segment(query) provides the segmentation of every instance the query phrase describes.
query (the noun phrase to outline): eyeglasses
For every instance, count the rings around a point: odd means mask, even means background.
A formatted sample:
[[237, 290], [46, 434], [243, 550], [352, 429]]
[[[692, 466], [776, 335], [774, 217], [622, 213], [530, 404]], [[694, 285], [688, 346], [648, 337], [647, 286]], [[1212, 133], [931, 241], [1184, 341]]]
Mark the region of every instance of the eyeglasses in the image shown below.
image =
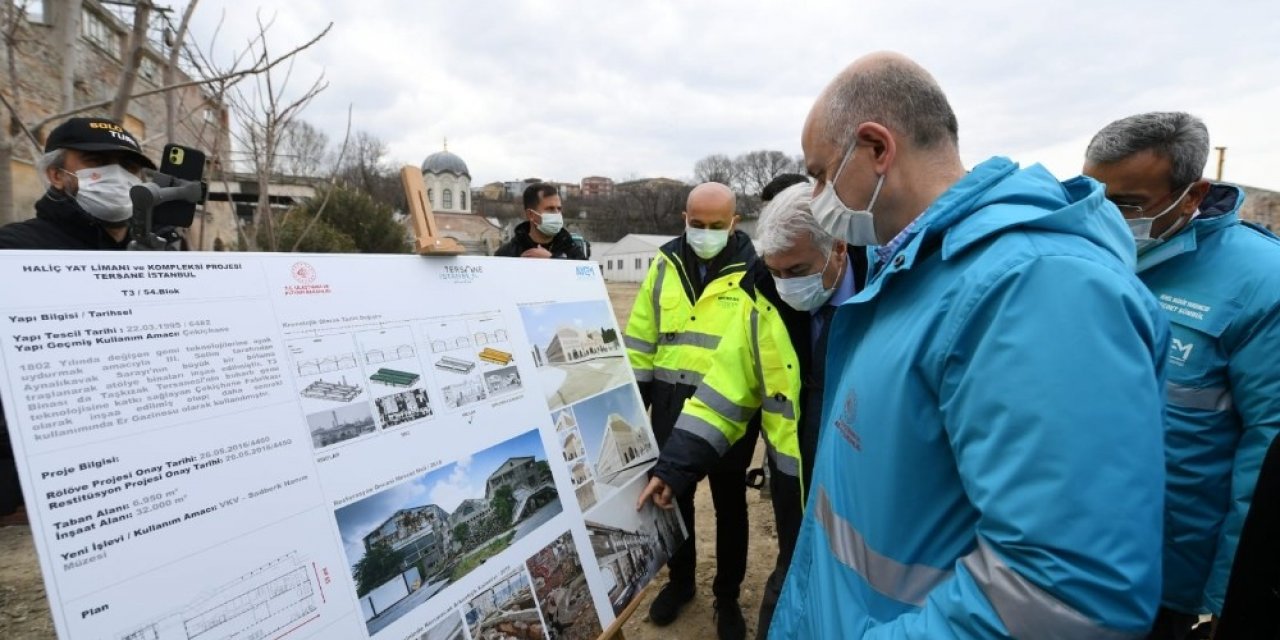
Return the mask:
[[1176, 193], [1183, 192], [1180, 198], [1185, 196], [1185, 190], [1195, 181], [1175, 187], [1146, 207], [1132, 204], [1122, 204], [1109, 197], [1107, 199], [1115, 205], [1126, 218], [1141, 218], [1148, 208], [1153, 209], [1159, 204], [1163, 202], [1170, 196]]

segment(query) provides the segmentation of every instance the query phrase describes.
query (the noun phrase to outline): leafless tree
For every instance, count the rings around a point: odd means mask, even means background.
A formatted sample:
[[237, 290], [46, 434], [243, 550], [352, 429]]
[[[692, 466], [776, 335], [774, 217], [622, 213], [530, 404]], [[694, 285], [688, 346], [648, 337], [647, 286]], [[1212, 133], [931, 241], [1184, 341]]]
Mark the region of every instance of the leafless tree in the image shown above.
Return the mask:
[[[306, 42], [278, 55], [268, 55], [265, 46], [257, 47], [264, 34], [233, 56], [231, 63], [219, 66], [209, 63], [210, 53], [185, 44], [188, 25], [198, 0], [193, 0], [185, 7], [181, 21], [170, 44], [161, 87], [134, 93], [132, 86], [141, 62], [141, 39], [130, 37], [130, 52], [120, 85], [112, 98], [92, 103], [75, 105], [74, 82], [82, 6], [80, 0], [59, 0], [47, 3], [48, 18], [54, 22], [61, 56], [61, 80], [59, 112], [29, 123], [23, 121], [19, 92], [22, 72], [18, 65], [18, 49], [27, 37], [26, 10], [31, 0], [6, 1], [0, 7], [0, 26], [7, 59], [8, 82], [0, 84], [0, 101], [10, 126], [0, 128], [0, 223], [14, 220], [11, 162], [15, 152], [15, 136], [22, 133], [30, 143], [33, 154], [41, 151], [39, 139], [33, 134], [49, 123], [82, 113], [110, 107], [114, 110], [126, 109], [130, 100], [163, 93], [166, 101], [166, 134], [173, 140], [178, 126], [187, 126], [200, 131], [196, 139], [205, 139], [204, 130], [211, 127], [207, 119], [194, 117], [213, 104], [221, 104], [228, 91], [242, 80], [272, 71], [324, 37], [332, 25]], [[178, 114], [178, 92], [192, 87], [202, 87], [210, 93], [210, 100], [198, 105], [185, 115]], [[185, 55], [191, 66], [188, 80], [178, 81], [179, 55]], [[221, 152], [221, 137], [210, 136], [213, 149], [209, 155], [216, 158]], [[135, 14], [134, 33], [145, 33], [146, 15], [141, 19]], [[146, 7], [154, 8], [149, 0], [138, 1], [139, 13]], [[210, 41], [208, 52], [216, 48], [216, 34]], [[211, 126], [218, 127], [227, 124], [219, 120]]]
[[712, 182], [718, 182], [733, 187], [737, 181], [738, 177], [737, 173], [738, 169], [733, 160], [722, 154], [713, 154], [696, 161], [694, 168], [694, 178], [697, 183]]
[[[227, 95], [229, 105], [237, 117], [240, 127], [234, 134], [239, 144], [249, 153], [249, 162], [258, 184], [258, 202], [253, 218], [254, 233], [248, 235], [252, 247], [258, 229], [264, 229], [267, 242], [266, 250], [274, 251], [278, 249], [270, 203], [270, 185], [276, 169], [286, 131], [311, 101], [328, 86], [322, 73], [299, 91], [291, 87], [293, 64], [292, 58], [279, 74], [271, 68], [253, 77], [250, 82], [236, 84]], [[274, 20], [264, 21], [260, 13], [257, 18], [258, 31], [250, 45], [253, 58], [260, 61], [272, 60], [268, 33]], [[324, 35], [333, 27], [331, 22], [320, 35]]]
[[737, 169], [740, 191], [746, 194], [758, 195], [771, 180], [780, 174], [794, 171], [794, 161], [783, 152], [774, 150], [757, 150], [740, 155], [733, 161]]
[[283, 129], [276, 173], [291, 176], [320, 177], [326, 163], [325, 155], [329, 145], [328, 136], [318, 128], [303, 120], [294, 120], [286, 125]]

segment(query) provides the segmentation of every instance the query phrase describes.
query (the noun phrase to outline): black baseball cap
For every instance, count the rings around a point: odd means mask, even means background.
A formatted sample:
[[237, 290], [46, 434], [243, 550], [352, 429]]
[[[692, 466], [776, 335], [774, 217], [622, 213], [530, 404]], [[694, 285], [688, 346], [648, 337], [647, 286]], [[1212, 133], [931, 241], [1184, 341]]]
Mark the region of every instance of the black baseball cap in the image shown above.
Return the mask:
[[157, 167], [142, 151], [138, 141], [117, 122], [109, 118], [91, 117], [75, 117], [67, 120], [53, 129], [47, 138], [44, 151], [48, 152], [58, 149], [68, 149], [91, 152], [116, 152], [123, 153], [133, 158], [142, 165], [154, 171]]

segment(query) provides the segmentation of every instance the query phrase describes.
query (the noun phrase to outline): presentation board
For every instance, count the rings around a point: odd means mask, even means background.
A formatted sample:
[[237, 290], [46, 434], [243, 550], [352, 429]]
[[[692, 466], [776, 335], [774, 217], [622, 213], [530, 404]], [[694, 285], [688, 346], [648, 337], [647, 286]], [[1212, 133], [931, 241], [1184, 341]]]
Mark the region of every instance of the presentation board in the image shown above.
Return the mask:
[[7, 287], [0, 304], [0, 390], [55, 624], [65, 639], [161, 640], [207, 638], [596, 639], [653, 576], [686, 535], [675, 511], [633, 507], [658, 452], [600, 273], [593, 263], [495, 258], [217, 253], [0, 252], [0, 275]]

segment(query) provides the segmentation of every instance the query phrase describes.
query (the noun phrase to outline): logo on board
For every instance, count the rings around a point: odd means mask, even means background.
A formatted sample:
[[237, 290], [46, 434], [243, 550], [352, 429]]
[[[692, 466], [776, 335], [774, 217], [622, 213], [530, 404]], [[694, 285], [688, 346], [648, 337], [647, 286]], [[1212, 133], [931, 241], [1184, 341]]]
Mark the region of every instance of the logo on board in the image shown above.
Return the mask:
[[291, 265], [290, 272], [293, 279], [297, 284], [285, 286], [285, 292], [287, 296], [327, 294], [332, 291], [328, 284], [316, 283], [318, 272], [309, 262], [298, 262]]

